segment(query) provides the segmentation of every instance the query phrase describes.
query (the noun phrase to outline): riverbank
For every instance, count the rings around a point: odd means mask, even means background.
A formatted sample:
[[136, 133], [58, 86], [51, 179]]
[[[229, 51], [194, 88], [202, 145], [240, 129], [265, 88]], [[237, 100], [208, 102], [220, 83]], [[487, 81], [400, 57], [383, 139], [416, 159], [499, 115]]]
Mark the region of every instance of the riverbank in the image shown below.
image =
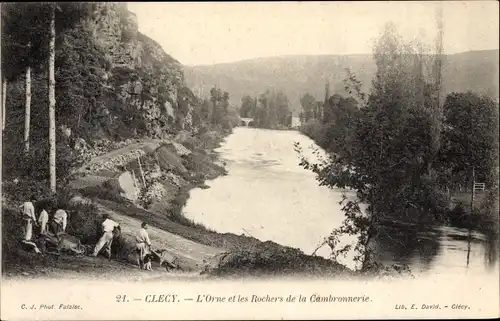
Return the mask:
[[251, 124], [250, 124], [246, 127], [258, 129], [263, 129], [281, 131], [288, 131], [292, 130], [295, 131], [299, 131], [299, 127], [297, 126], [280, 126], [278, 125], [274, 126], [262, 127]]
[[[425, 197], [428, 204], [432, 204], [432, 211], [422, 209], [417, 207], [410, 202], [405, 214], [388, 215], [388, 220], [395, 221], [401, 221], [405, 223], [439, 224], [459, 228], [468, 228], [480, 231], [484, 233], [497, 233], [498, 227], [498, 213], [491, 213], [494, 208], [487, 208], [492, 205], [487, 203], [487, 195], [495, 191], [479, 190], [475, 192], [474, 201], [472, 201], [472, 194], [470, 188], [466, 191], [453, 190], [445, 186], [441, 180], [441, 189], [435, 189]], [[325, 124], [314, 120], [312, 120], [298, 128], [299, 132], [313, 140], [318, 146], [331, 153], [341, 154], [343, 145], [346, 139], [346, 133], [342, 133], [343, 127], [334, 123], [329, 123]], [[498, 205], [498, 197], [496, 201]]]
[[[105, 212], [122, 226], [122, 245], [113, 261], [97, 258], [66, 256], [62, 259], [42, 258], [19, 247], [15, 238], [4, 238], [3, 272], [10, 277], [29, 275], [35, 277], [62, 277], [77, 274], [83, 275], [113, 270], [119, 275], [126, 273], [145, 273], [135, 267], [135, 258], [132, 254], [134, 241], [133, 236], [143, 220], [150, 223], [150, 236], [155, 247], [165, 249], [177, 257], [179, 263], [185, 271], [219, 277], [232, 276], [295, 275], [320, 276], [352, 276], [357, 274], [338, 264], [324, 258], [305, 255], [302, 251], [272, 242], [264, 242], [252, 237], [227, 233], [218, 233], [192, 221], [183, 216], [182, 209], [189, 197], [189, 191], [195, 187], [205, 187], [205, 181], [224, 175], [226, 171], [214, 151], [224, 139], [224, 135], [210, 132], [198, 136], [180, 135], [167, 142], [150, 141], [135, 148], [124, 147], [123, 151], [115, 151], [99, 156], [101, 161], [92, 163], [73, 177], [69, 185], [70, 189], [64, 208], [69, 212], [69, 233], [78, 237], [92, 248], [99, 236], [96, 227]], [[10, 222], [3, 225], [3, 233], [19, 237], [20, 227], [15, 218], [14, 200], [4, 209], [4, 221]], [[159, 188], [163, 191], [145, 202], [144, 196]]]

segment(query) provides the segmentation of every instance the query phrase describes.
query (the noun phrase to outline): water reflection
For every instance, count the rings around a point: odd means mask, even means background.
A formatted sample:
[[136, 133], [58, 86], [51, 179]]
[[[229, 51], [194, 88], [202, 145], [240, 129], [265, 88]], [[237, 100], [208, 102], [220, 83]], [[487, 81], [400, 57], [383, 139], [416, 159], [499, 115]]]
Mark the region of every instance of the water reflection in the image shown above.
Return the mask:
[[488, 234], [486, 238], [485, 245], [486, 249], [484, 255], [484, 263], [487, 268], [490, 272], [494, 270], [497, 265], [497, 262], [499, 258], [499, 251], [498, 253], [499, 241], [498, 234]]
[[439, 241], [442, 236], [442, 231], [438, 230], [423, 230], [423, 228], [418, 226], [402, 226], [394, 227], [382, 226], [378, 228], [378, 234], [374, 239], [374, 244], [376, 256], [376, 260], [388, 264], [405, 264], [411, 266], [418, 266], [420, 271], [426, 271], [430, 268], [431, 264], [440, 253], [441, 249]]
[[473, 273], [491, 272], [496, 266], [498, 256], [497, 243], [493, 237], [489, 242], [487, 237], [480, 233], [470, 230], [448, 227], [408, 225], [404, 226], [379, 227], [379, 233], [375, 238], [372, 246], [375, 251], [375, 259], [385, 264], [405, 264], [411, 267], [414, 273], [436, 272], [453, 273], [462, 273], [466, 271]]

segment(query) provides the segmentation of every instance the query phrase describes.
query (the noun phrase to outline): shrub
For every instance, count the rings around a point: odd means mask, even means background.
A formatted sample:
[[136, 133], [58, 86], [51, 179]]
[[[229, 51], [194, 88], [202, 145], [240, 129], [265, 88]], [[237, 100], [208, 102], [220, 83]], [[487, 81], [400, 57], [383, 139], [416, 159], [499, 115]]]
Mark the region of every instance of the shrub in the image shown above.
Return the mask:
[[82, 244], [94, 244], [97, 242], [100, 235], [100, 221], [101, 219], [96, 205], [92, 204], [78, 204], [74, 205], [68, 206], [68, 222], [67, 233], [73, 235], [81, 240]]
[[128, 200], [123, 197], [118, 193], [116, 189], [112, 188], [109, 184], [104, 183], [103, 185], [99, 186], [91, 186], [78, 190], [82, 195], [93, 198], [95, 197], [101, 199], [119, 202], [128, 202]]

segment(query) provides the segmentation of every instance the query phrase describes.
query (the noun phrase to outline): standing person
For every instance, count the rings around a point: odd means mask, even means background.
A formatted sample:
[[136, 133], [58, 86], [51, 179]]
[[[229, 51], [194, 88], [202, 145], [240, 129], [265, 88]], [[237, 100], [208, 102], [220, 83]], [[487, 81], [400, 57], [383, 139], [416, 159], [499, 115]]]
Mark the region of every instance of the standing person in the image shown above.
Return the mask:
[[49, 220], [49, 216], [47, 212], [44, 207], [42, 210], [38, 219], [38, 223], [40, 224], [40, 234], [46, 234], [48, 230], [48, 226], [47, 225]]
[[104, 216], [104, 221], [102, 224], [103, 234], [97, 243], [94, 250], [93, 256], [96, 257], [99, 253], [103, 247], [104, 247], [108, 255], [109, 260], [111, 257], [111, 247], [113, 240], [114, 234], [113, 236], [113, 231], [114, 229], [119, 227], [119, 224], [110, 219], [108, 215], [106, 213]]
[[38, 236], [38, 244], [42, 252], [42, 253], [46, 253], [47, 249], [46, 248], [46, 238], [48, 234], [48, 228], [49, 216], [46, 210], [46, 204], [42, 205], [42, 210], [38, 219], [38, 222], [40, 226], [40, 232]]
[[35, 210], [33, 203], [34, 202], [36, 202], [36, 198], [33, 194], [33, 196], [31, 196], [30, 200], [23, 203], [23, 204], [19, 207], [22, 208], [22, 218], [24, 221], [24, 240], [27, 241], [31, 241], [32, 237], [33, 229], [33, 224], [37, 225], [36, 221]]
[[52, 233], [56, 235], [59, 238], [60, 235], [65, 233], [65, 231], [67, 224], [67, 212], [61, 209], [58, 209], [54, 215], [54, 216], [50, 224], [50, 228]]
[[143, 269], [144, 267], [144, 259], [146, 255], [150, 254], [151, 248], [151, 244], [147, 230], [148, 227], [146, 222], [142, 222], [141, 227], [136, 237], [136, 243], [137, 241], [136, 247], [138, 263], [140, 268]]

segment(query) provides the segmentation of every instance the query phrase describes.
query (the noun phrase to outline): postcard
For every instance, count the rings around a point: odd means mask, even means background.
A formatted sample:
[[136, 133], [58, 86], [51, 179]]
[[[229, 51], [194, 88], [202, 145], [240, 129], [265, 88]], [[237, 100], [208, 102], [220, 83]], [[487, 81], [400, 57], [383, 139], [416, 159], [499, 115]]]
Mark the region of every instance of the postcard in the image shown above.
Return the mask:
[[2, 215], [1, 320], [398, 319], [499, 318], [499, 32], [498, 1], [333, 2], [62, 2], [2, 3], [1, 50], [2, 169], [1, 174]]

